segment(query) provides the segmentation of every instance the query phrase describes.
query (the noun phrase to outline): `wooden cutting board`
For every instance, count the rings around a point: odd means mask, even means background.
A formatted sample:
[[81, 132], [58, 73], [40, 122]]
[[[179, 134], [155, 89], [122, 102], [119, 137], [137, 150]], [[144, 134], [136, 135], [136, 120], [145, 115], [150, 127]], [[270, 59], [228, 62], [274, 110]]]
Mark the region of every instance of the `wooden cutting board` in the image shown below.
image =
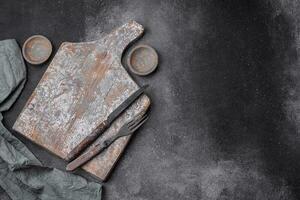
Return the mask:
[[[123, 51], [129, 43], [138, 38], [143, 32], [143, 27], [134, 20], [116, 29], [101, 39], [93, 42], [73, 43], [66, 42], [62, 44], [24, 108], [15, 123], [13, 129], [62, 158], [65, 158], [70, 151], [78, 144], [99, 124], [115, 109], [127, 98], [139, 88], [123, 67], [121, 63], [121, 58]], [[105, 151], [83, 166], [83, 169], [104, 181], [117, 161], [128, 142], [131, 137], [125, 137], [119, 139]], [[97, 141], [101, 141], [112, 135], [116, 134], [120, 127], [134, 116], [146, 112], [150, 104], [150, 99], [145, 95], [143, 95], [127, 109]]]

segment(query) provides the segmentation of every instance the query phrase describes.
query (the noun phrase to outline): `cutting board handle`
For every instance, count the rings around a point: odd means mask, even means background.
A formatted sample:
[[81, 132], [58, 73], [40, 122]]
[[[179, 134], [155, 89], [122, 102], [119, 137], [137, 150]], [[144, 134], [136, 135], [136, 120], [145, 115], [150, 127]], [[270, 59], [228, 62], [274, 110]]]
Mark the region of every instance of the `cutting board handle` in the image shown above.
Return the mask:
[[128, 45], [130, 43], [140, 37], [144, 31], [144, 30], [143, 26], [135, 21], [129, 21], [129, 22], [114, 30], [104, 38], [104, 42], [106, 46], [108, 46], [110, 51], [115, 54], [120, 58], [121, 58], [123, 52]]

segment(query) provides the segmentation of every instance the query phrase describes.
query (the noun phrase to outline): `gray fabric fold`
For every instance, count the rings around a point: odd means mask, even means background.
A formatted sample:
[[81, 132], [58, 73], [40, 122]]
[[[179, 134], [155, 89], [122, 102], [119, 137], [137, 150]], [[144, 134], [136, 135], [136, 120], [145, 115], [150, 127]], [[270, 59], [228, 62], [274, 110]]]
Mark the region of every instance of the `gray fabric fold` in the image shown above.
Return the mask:
[[24, 62], [18, 44], [14, 39], [0, 41], [0, 185], [13, 200], [71, 200], [75, 199], [80, 200], [100, 200], [102, 188], [101, 184], [89, 182], [83, 178], [57, 169], [43, 167], [39, 160], [28, 150], [26, 146], [9, 132], [2, 123], [2, 116], [1, 112], [8, 110], [19, 96], [24, 86], [26, 79], [26, 71]]

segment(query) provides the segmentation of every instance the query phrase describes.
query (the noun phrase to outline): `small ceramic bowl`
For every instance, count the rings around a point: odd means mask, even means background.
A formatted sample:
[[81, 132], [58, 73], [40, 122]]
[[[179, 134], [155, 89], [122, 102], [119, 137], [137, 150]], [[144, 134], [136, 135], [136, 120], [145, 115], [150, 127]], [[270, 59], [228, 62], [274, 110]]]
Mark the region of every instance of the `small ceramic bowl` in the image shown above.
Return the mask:
[[22, 50], [23, 56], [27, 62], [36, 65], [41, 64], [48, 60], [52, 52], [52, 46], [50, 41], [45, 37], [41, 35], [35, 35], [28, 38], [23, 45]]
[[130, 70], [134, 73], [138, 75], [144, 76], [149, 74], [153, 72], [157, 67], [158, 63], [158, 56], [155, 50], [151, 47], [147, 45], [138, 45], [132, 49], [128, 55], [127, 63]]

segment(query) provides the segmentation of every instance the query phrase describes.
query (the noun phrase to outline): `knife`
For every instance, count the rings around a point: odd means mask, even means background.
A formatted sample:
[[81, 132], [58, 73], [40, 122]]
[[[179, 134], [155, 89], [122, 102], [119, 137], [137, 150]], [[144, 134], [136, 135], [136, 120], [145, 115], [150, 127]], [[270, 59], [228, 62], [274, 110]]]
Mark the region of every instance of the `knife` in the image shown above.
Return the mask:
[[112, 123], [118, 116], [122, 113], [143, 93], [148, 86], [149, 85], [144, 85], [129, 97], [121, 104], [108, 116], [106, 120], [105, 120], [101, 123], [93, 130], [91, 134], [90, 134], [81, 141], [65, 158], [68, 162], [73, 160], [74, 159], [84, 150], [100, 136]]

